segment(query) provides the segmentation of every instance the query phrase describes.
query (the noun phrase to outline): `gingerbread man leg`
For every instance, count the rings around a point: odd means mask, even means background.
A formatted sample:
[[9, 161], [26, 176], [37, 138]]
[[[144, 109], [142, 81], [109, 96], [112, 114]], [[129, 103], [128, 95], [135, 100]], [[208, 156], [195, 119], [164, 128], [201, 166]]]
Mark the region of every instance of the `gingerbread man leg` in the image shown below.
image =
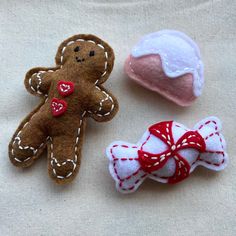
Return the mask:
[[[15, 166], [26, 167], [30, 166], [38, 157], [42, 152], [46, 145], [47, 139], [47, 135], [44, 129], [43, 124], [43, 119], [41, 115], [40, 116], [38, 112], [33, 115], [29, 115], [21, 124], [12, 139], [9, 145], [9, 156], [11, 161]], [[31, 135], [33, 131], [34, 135]]]
[[83, 135], [84, 131], [85, 121], [81, 118], [78, 122], [78, 127], [68, 127], [62, 132], [58, 135], [53, 136], [49, 138], [48, 151], [48, 169], [50, 177], [55, 181], [60, 184], [66, 183], [71, 181], [76, 175], [78, 171], [80, 166], [81, 152]]

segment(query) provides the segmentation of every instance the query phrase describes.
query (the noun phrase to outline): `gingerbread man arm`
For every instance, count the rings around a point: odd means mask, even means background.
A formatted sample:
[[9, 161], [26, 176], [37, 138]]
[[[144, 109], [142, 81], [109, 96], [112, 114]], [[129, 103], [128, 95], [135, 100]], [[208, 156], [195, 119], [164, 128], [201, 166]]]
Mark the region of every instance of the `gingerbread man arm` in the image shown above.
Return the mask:
[[28, 71], [25, 78], [25, 86], [28, 91], [32, 94], [40, 96], [44, 96], [47, 95], [49, 90], [52, 79], [52, 74], [59, 68], [50, 68], [36, 67], [38, 68], [34, 68]]
[[112, 95], [102, 87], [100, 86], [95, 86], [93, 90], [91, 91], [89, 103], [89, 108], [88, 112], [93, 119], [97, 121], [102, 122], [110, 120], [114, 117], [118, 110], [118, 103], [114, 96]]

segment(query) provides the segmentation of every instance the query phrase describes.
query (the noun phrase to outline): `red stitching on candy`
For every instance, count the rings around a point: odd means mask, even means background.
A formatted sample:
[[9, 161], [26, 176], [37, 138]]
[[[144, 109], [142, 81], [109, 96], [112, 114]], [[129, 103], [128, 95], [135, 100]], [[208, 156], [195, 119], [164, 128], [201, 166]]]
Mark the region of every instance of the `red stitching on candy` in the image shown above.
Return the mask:
[[197, 162], [198, 161], [202, 161], [210, 165], [213, 165], [218, 167], [224, 163], [225, 161], [225, 159], [221, 159], [223, 160], [219, 163], [215, 163], [207, 161], [203, 159], [199, 158], [198, 160], [193, 163], [193, 164]]
[[134, 189], [135, 188], [135, 184], [136, 186], [141, 180], [142, 179], [146, 177], [148, 175], [146, 173], [142, 175], [139, 179], [135, 181], [134, 185], [129, 188], [122, 188], [123, 191], [129, 191]]
[[205, 124], [200, 125], [198, 129], [200, 130], [201, 129], [206, 125], [211, 124], [209, 123], [214, 123], [215, 124], [215, 128], [216, 132], [218, 129], [216, 121], [210, 120], [209, 120], [204, 123]]
[[225, 155], [223, 151], [213, 151], [207, 150], [209, 151], [205, 151], [205, 153], [212, 153], [213, 155], [213, 153]]
[[124, 180], [127, 180], [131, 178], [133, 176], [137, 175], [141, 169], [140, 167], [138, 170], [131, 175], [126, 177], [123, 179], [121, 179], [122, 183]]
[[[138, 174], [138, 172], [142, 169], [140, 168], [135, 172], [131, 175], [126, 177], [127, 178], [122, 179], [118, 174], [118, 172], [116, 166], [116, 161], [118, 160], [127, 161], [127, 160], [131, 161], [136, 160], [134, 161], [138, 161], [138, 158], [122, 158], [120, 159], [115, 157], [115, 155], [113, 153], [113, 148], [120, 146], [126, 148], [130, 148], [126, 145], [114, 145], [110, 148], [110, 152], [114, 161], [115, 161], [113, 164], [114, 171], [116, 175], [117, 179], [119, 179], [120, 182], [124, 182], [122, 181], [130, 179], [133, 175], [134, 176]], [[133, 149], [136, 146], [132, 146]]]
[[[222, 162], [221, 160], [221, 163], [216, 163], [210, 162], [200, 158], [200, 154], [196, 161], [191, 164], [194, 165], [197, 161], [201, 161], [206, 163], [210, 165], [218, 166], [222, 165], [225, 161], [224, 156], [225, 158], [225, 152], [223, 151], [219, 151], [205, 150], [205, 152], [203, 153], [220, 154], [223, 156]], [[212, 120], [209, 120], [207, 121], [203, 124], [199, 126], [198, 130], [202, 129], [204, 126], [210, 124], [211, 122], [215, 124], [215, 131], [219, 130], [218, 129], [217, 122]], [[212, 133], [203, 139], [207, 140], [208, 138], [213, 136], [214, 135], [218, 135], [218, 136], [220, 140], [222, 150], [224, 150], [223, 143], [223, 141], [221, 137], [219, 132], [216, 132]]]
[[119, 158], [121, 159], [117, 158], [112, 159], [115, 161], [122, 160], [120, 161], [125, 161], [130, 160], [128, 161], [136, 160], [140, 160], [137, 158]]
[[121, 145], [121, 147], [128, 148], [128, 146], [126, 145]]
[[215, 135], [218, 135], [219, 137], [219, 132], [214, 132], [216, 133], [212, 133], [204, 138], [206, 140], [211, 137]]
[[[116, 158], [113, 153], [113, 148], [119, 147], [120, 146], [124, 148], [130, 148], [129, 146], [125, 145], [119, 145], [115, 144], [110, 148], [110, 152], [114, 161], [115, 161], [113, 164], [114, 171], [118, 180], [120, 181], [119, 184], [120, 188], [124, 191], [129, 191], [133, 189], [134, 189], [135, 185], [139, 183], [141, 180], [142, 179], [147, 176], [147, 173], [143, 174], [138, 180], [136, 180], [134, 185], [129, 188], [122, 188], [122, 185], [125, 180], [129, 180], [132, 177], [137, 175], [141, 169], [141, 167], [135, 172], [131, 175], [128, 176], [123, 179], [119, 176], [117, 170], [116, 166], [116, 162], [117, 160], [121, 160], [121, 159]], [[122, 158], [122, 160], [123, 161], [129, 160], [134, 161], [132, 160], [138, 161], [138, 158]], [[131, 146], [131, 148], [137, 148], [137, 146]]]
[[175, 124], [176, 127], [184, 129], [186, 131], [190, 131], [188, 129], [184, 128], [184, 127], [177, 124]]
[[[223, 159], [221, 163], [215, 163], [207, 161], [204, 161], [206, 160], [200, 158], [200, 155], [194, 163], [192, 163], [192, 165], [196, 163], [198, 160], [201, 161], [206, 162], [207, 164], [216, 165], [214, 166], [219, 166], [225, 162], [225, 159]], [[217, 122], [210, 120], [207, 121], [202, 125], [198, 128], [199, 130], [203, 128], [206, 125], [210, 124], [211, 122], [215, 124], [215, 131], [219, 130], [218, 129]], [[220, 138], [220, 133], [218, 132], [214, 132], [216, 133], [212, 133], [206, 137], [205, 138], [206, 141], [208, 138], [214, 136], [212, 135], [217, 135], [219, 136], [222, 149], [224, 150], [223, 145], [223, 141], [221, 137]], [[211, 153], [222, 154], [224, 158], [225, 154], [224, 151], [217, 151], [205, 150], [204, 153]]]
[[209, 136], [205, 137], [205, 140], [209, 139], [207, 138], [214, 136], [212, 135], [217, 135], [219, 137], [221, 145], [221, 147], [224, 151], [223, 142], [223, 141], [221, 137], [219, 132], [214, 132], [216, 133], [211, 133]]
[[141, 150], [143, 150], [143, 146], [147, 143], [147, 141], [150, 139], [151, 135], [150, 133], [149, 135], [146, 139], [145, 141], [141, 146]]

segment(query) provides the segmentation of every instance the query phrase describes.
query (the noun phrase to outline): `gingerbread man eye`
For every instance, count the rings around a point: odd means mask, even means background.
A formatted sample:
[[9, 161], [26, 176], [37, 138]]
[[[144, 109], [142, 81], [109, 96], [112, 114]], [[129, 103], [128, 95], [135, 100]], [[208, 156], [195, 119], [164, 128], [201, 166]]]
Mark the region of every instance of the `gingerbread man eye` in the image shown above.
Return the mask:
[[78, 52], [80, 49], [80, 47], [78, 46], [74, 48], [74, 52]]
[[90, 51], [89, 56], [91, 57], [95, 55], [95, 51]]

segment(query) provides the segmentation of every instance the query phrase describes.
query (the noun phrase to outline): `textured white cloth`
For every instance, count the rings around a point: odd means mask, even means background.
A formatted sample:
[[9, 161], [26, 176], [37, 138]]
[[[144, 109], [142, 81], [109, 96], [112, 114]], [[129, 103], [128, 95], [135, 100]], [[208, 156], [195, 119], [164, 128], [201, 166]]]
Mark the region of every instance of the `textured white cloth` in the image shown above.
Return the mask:
[[[0, 116], [0, 235], [8, 236], [15, 235], [148, 235], [234, 235], [236, 231], [236, 137], [235, 133], [236, 127], [236, 92], [236, 58], [235, 54], [236, 44], [236, 2], [232, 0], [177, 0], [152, 0], [148, 1], [134, 0], [102, 0], [41, 1], [31, 0], [0, 0], [0, 53], [1, 57], [0, 72], [1, 101]], [[120, 111], [111, 122], [98, 124], [92, 120], [88, 122], [83, 150], [83, 156], [80, 171], [73, 184], [66, 186], [57, 186], [48, 178], [45, 155], [28, 170], [16, 169], [8, 160], [8, 144], [21, 119], [38, 103], [38, 99], [27, 93], [23, 84], [24, 76], [28, 69], [37, 66], [53, 66], [57, 48], [64, 39], [78, 33], [93, 33], [108, 42], [115, 49], [116, 61], [112, 75], [105, 85], [119, 99]], [[105, 156], [105, 148], [112, 140], [121, 139], [133, 142], [139, 138], [148, 126], [159, 121], [173, 119], [191, 128], [196, 121], [211, 115], [217, 115], [223, 122], [223, 133], [227, 141], [230, 163], [224, 172], [216, 173], [199, 167], [186, 181], [174, 186], [164, 185], [148, 180], [133, 195], [122, 195], [116, 191], [107, 167], [108, 161]], [[157, 94], [143, 88], [126, 78], [123, 72], [123, 64], [133, 45], [145, 34], [165, 28], [174, 29], [184, 32], [196, 41], [200, 48], [205, 68], [205, 85], [202, 96], [189, 108], [181, 108], [166, 100]]]

